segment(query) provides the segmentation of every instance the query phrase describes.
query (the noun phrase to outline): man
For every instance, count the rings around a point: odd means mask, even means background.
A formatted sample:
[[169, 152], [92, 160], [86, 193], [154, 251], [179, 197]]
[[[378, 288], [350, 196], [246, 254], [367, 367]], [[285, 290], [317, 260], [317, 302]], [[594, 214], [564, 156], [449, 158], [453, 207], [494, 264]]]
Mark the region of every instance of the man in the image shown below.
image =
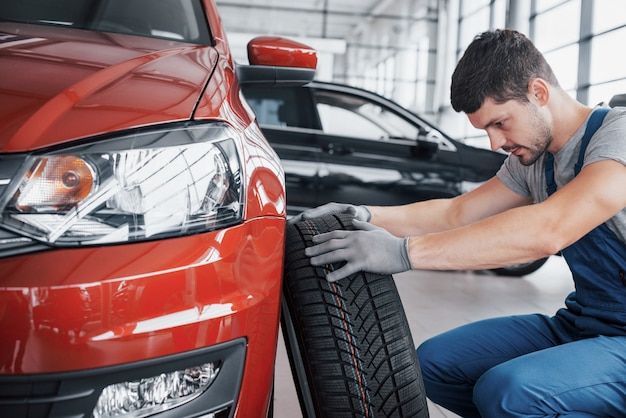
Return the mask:
[[334, 231], [314, 237], [314, 245], [306, 250], [313, 266], [347, 260], [346, 265], [326, 276], [332, 282], [360, 270], [388, 274], [414, 269], [487, 269], [528, 262], [562, 251], [571, 270], [577, 290], [568, 296], [563, 307], [552, 317], [537, 314], [491, 319], [463, 326], [426, 341], [418, 349], [427, 394], [431, 400], [464, 417], [595, 416], [626, 416], [626, 143], [626, 109], [589, 108], [573, 99], [562, 89], [543, 56], [525, 36], [512, 30], [495, 30], [478, 35], [465, 52], [452, 77], [451, 98], [453, 109], [466, 113], [472, 125], [487, 132], [493, 150], [501, 148], [511, 154], [495, 177], [473, 191], [452, 199], [434, 200], [396, 207], [365, 207], [332, 203], [303, 213], [294, 220], [319, 216], [334, 211], [353, 212], [357, 231]]

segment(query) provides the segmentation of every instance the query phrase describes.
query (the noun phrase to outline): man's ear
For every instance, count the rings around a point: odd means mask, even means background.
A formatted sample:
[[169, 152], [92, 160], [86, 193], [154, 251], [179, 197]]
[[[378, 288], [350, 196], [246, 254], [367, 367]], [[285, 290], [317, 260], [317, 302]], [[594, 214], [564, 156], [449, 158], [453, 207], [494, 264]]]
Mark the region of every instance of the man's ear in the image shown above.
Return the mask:
[[548, 85], [544, 79], [538, 78], [534, 78], [529, 82], [528, 89], [529, 99], [532, 101], [536, 101], [538, 105], [543, 106], [547, 104], [549, 100], [550, 94], [550, 90]]

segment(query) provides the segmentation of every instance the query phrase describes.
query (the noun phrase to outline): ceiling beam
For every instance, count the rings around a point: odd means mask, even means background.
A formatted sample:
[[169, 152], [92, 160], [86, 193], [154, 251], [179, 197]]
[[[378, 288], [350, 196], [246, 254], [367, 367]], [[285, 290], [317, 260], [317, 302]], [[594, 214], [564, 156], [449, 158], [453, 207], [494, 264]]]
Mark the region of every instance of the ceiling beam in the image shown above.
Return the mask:
[[428, 19], [423, 17], [416, 18], [404, 15], [377, 13], [377, 7], [369, 11], [359, 12], [354, 12], [342, 10], [332, 10], [325, 7], [321, 9], [286, 6], [278, 6], [249, 3], [234, 3], [217, 1], [216, 3], [219, 9], [229, 8], [233, 8], [250, 10], [269, 11], [275, 11], [293, 13], [317, 14], [322, 16], [327, 15], [332, 15], [359, 18], [360, 19], [385, 19], [409, 22], [418, 22]]

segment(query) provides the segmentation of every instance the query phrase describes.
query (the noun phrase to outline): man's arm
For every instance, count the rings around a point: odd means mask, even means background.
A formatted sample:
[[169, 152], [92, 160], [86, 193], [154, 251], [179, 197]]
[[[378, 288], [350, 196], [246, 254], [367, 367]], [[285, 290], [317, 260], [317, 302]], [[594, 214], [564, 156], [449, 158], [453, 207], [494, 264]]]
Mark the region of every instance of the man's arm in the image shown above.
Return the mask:
[[[586, 166], [577, 177], [542, 203], [516, 207], [489, 217], [471, 212], [460, 218], [476, 222], [442, 232], [437, 232], [419, 236], [412, 236], [409, 240], [409, 255], [412, 267], [416, 269], [486, 269], [527, 262], [553, 254], [578, 240], [592, 229], [612, 217], [626, 206], [626, 167], [617, 161], [603, 160]], [[506, 200], [511, 204], [510, 197]], [[496, 205], [503, 206], [495, 201]]]
[[505, 186], [498, 178], [494, 177], [474, 190], [454, 198], [448, 199], [436, 199], [400, 206], [384, 207], [368, 206], [371, 216], [370, 223], [383, 228], [397, 236], [417, 236], [429, 233], [446, 231], [470, 224], [512, 208], [528, 204], [532, 201], [515, 193]]
[[355, 231], [337, 230], [313, 236], [313, 245], [305, 250], [313, 265], [323, 265], [340, 261], [347, 261], [341, 268], [327, 272], [326, 279], [332, 282], [347, 276], [357, 271], [365, 271], [386, 274], [391, 274], [411, 269], [415, 262], [409, 259], [407, 236], [418, 236], [423, 234], [442, 235], [441, 231], [454, 232], [467, 225], [514, 207], [530, 203], [530, 199], [518, 195], [506, 187], [498, 178], [494, 178], [473, 191], [457, 198], [427, 201], [404, 206], [386, 207], [367, 207], [372, 213], [371, 223], [354, 220]]

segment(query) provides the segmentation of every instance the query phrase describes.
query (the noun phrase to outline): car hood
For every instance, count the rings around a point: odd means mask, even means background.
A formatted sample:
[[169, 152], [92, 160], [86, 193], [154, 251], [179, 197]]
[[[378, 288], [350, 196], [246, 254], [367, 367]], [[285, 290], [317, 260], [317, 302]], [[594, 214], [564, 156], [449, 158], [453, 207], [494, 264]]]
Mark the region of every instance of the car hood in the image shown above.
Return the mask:
[[0, 152], [19, 152], [55, 145], [77, 139], [152, 124], [190, 119], [217, 62], [217, 53], [214, 48], [171, 41], [119, 34], [93, 32], [75, 29], [0, 22]]

